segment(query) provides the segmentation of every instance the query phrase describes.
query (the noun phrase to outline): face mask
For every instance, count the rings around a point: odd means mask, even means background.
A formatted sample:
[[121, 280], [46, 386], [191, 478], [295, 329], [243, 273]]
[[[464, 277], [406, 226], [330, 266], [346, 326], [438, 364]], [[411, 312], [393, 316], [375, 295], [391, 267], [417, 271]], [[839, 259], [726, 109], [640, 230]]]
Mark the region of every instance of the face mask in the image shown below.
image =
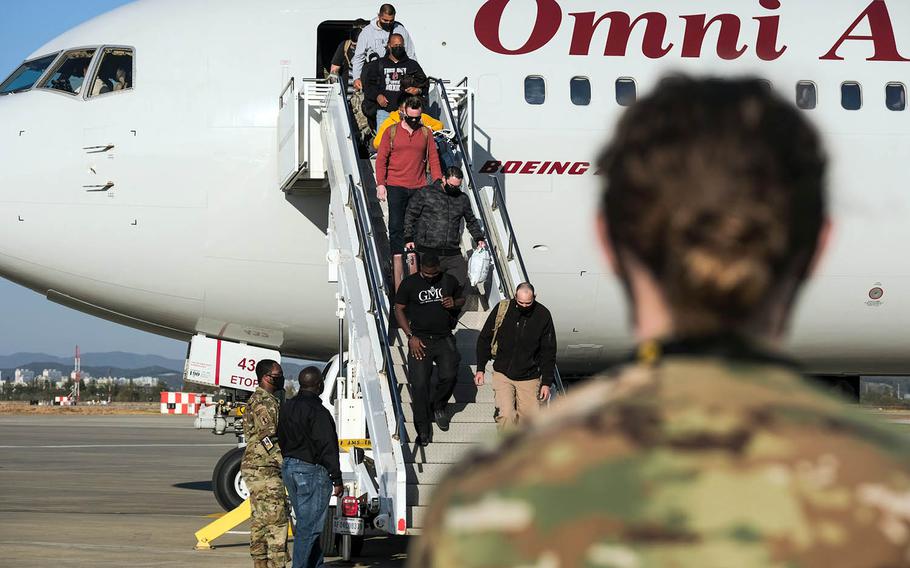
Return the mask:
[[433, 276], [429, 276], [422, 273], [421, 272], [422, 277], [428, 282], [431, 283], [435, 283], [439, 281], [441, 279], [442, 275], [443, 274], [439, 273]]
[[407, 116], [406, 115], [405, 120], [409, 126], [415, 129], [420, 126], [421, 122], [421, 117], [415, 117]]
[[284, 389], [285, 383], [285, 379], [283, 378], [280, 379], [274, 378], [269, 379], [271, 380], [273, 387], [276, 391], [283, 391]]
[[455, 186], [447, 184], [444, 187], [444, 188], [447, 194], [452, 195], [457, 195], [461, 193], [461, 187], [459, 186]]
[[522, 314], [528, 314], [533, 308], [533, 303], [532, 305], [525, 307], [526, 306], [517, 305], [518, 311]]
[[384, 22], [380, 21], [379, 23], [381, 28], [386, 31], [392, 31], [395, 22], [394, 21], [390, 22]]
[[394, 58], [399, 60], [403, 59], [406, 55], [406, 51], [405, 47], [401, 46], [396, 46], [389, 48], [389, 52]]

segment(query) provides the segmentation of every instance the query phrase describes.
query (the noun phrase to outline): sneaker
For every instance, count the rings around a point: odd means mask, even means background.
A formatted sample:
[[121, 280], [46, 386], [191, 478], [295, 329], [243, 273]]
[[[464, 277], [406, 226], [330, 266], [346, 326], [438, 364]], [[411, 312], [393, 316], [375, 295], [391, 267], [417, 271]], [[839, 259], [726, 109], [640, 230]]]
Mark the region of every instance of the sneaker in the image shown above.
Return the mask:
[[448, 431], [450, 424], [450, 419], [444, 409], [438, 409], [434, 411], [434, 415], [435, 421], [440, 430], [444, 431]]

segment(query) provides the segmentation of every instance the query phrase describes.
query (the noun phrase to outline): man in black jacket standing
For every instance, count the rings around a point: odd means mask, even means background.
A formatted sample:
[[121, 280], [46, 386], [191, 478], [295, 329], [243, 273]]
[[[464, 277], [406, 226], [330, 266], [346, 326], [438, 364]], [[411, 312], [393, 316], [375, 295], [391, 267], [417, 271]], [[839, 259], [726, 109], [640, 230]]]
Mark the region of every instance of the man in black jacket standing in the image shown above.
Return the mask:
[[302, 370], [298, 377], [300, 390], [296, 397], [285, 402], [280, 410], [278, 426], [278, 440], [283, 456], [282, 476], [296, 516], [296, 526], [293, 551], [293, 568], [323, 566], [322, 547], [318, 540], [324, 526], [326, 513], [332, 495], [339, 496], [343, 490], [339, 458], [338, 439], [333, 417], [323, 405], [320, 396], [324, 387], [322, 376], [318, 368], [311, 366]]
[[485, 368], [488, 361], [493, 358], [493, 386], [497, 410], [496, 421], [501, 430], [516, 426], [539, 410], [541, 403], [549, 399], [554, 376], [557, 345], [554, 325], [549, 310], [537, 301], [533, 286], [529, 283], [523, 283], [518, 286], [514, 300], [499, 304], [490, 314], [479, 336], [477, 346], [477, 371], [475, 375], [475, 385], [482, 386], [485, 381]]
[[453, 275], [463, 289], [467, 286], [467, 264], [461, 252], [461, 241], [465, 226], [481, 248], [486, 246], [484, 235], [479, 222], [474, 214], [469, 197], [461, 189], [464, 176], [460, 168], [452, 166], [444, 171], [444, 184], [442, 188], [432, 186], [416, 193], [409, 203], [404, 222], [404, 235], [407, 249], [415, 249], [421, 253], [431, 252], [439, 256], [441, 272]]

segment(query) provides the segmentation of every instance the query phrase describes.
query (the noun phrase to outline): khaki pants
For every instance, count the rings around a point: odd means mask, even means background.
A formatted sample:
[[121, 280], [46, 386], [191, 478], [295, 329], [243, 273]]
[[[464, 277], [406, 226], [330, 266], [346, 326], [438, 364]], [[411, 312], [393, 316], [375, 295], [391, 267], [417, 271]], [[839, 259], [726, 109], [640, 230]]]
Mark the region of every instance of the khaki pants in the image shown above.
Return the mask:
[[521, 422], [539, 411], [540, 403], [538, 396], [541, 382], [539, 378], [520, 381], [509, 379], [506, 375], [494, 371], [492, 384], [497, 411], [496, 420], [498, 428], [502, 430], [517, 426]]

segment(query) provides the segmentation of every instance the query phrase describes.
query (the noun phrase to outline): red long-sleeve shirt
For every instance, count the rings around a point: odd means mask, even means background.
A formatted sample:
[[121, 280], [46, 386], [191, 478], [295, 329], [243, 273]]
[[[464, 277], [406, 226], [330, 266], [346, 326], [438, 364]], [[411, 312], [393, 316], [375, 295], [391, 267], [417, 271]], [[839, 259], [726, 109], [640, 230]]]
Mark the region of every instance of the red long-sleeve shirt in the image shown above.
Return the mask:
[[435, 181], [443, 176], [437, 151], [432, 133], [425, 126], [426, 134], [420, 130], [409, 132], [402, 124], [398, 123], [392, 150], [391, 132], [387, 132], [380, 144], [375, 168], [377, 185], [387, 185], [415, 189], [426, 187], [426, 163], [429, 158], [431, 180]]

